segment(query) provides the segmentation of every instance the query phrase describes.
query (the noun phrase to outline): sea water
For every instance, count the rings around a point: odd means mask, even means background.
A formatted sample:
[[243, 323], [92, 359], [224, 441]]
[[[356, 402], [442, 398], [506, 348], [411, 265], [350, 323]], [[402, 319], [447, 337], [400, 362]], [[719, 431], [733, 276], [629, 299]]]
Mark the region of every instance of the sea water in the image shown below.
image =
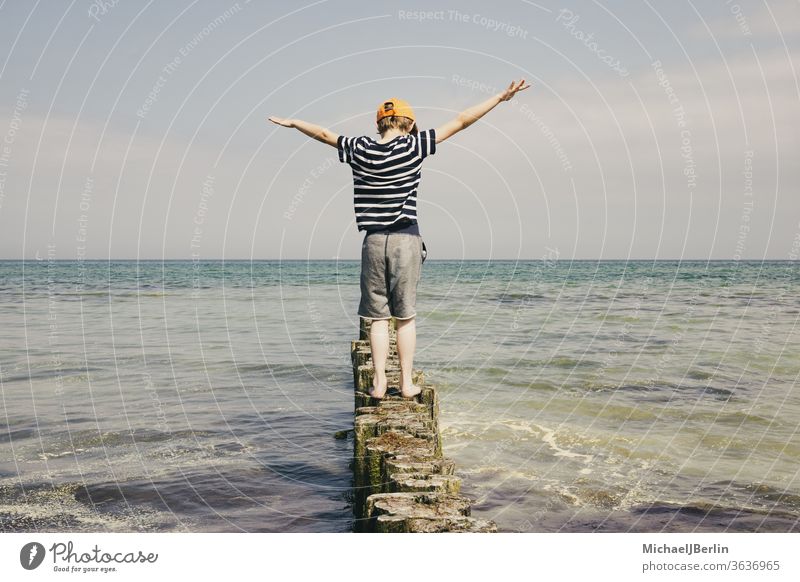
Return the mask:
[[[473, 516], [494, 520], [503, 531], [800, 531], [800, 341], [800, 272], [794, 262], [564, 261], [428, 261], [424, 265], [418, 296], [416, 366], [441, 393], [440, 420], [445, 455], [455, 459], [463, 493], [474, 499]], [[0, 261], [0, 531], [349, 531], [352, 527], [352, 437], [336, 440], [334, 433], [353, 427], [353, 391], [349, 347], [358, 334], [359, 262], [350, 261], [42, 261]]]

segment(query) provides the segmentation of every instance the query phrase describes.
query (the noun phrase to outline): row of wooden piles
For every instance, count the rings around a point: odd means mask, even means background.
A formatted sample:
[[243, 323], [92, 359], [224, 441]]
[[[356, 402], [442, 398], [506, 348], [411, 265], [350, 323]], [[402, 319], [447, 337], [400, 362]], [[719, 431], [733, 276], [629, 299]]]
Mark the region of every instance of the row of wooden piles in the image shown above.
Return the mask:
[[438, 396], [434, 386], [425, 385], [423, 372], [415, 370], [413, 374], [414, 383], [422, 387], [422, 392], [413, 399], [404, 399], [399, 394], [400, 369], [396, 346], [396, 321], [390, 320], [390, 351], [387, 369], [389, 388], [385, 397], [377, 401], [367, 394], [372, 385], [373, 371], [369, 339], [370, 321], [361, 319], [359, 339], [351, 342], [351, 350], [355, 389], [354, 450], [353, 464], [355, 491], [354, 507], [356, 532], [497, 532], [494, 522], [471, 517], [471, 500], [459, 493], [461, 481], [454, 473], [454, 461], [443, 456], [438, 420], [439, 410]]

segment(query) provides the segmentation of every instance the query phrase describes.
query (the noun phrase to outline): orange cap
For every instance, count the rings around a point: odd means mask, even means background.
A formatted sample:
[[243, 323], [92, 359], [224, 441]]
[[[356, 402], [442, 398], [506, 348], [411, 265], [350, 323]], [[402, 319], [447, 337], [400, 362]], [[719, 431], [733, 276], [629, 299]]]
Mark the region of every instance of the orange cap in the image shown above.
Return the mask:
[[396, 98], [392, 98], [381, 103], [378, 108], [376, 122], [386, 117], [397, 116], [407, 117], [415, 121], [415, 116], [413, 110], [406, 100]]

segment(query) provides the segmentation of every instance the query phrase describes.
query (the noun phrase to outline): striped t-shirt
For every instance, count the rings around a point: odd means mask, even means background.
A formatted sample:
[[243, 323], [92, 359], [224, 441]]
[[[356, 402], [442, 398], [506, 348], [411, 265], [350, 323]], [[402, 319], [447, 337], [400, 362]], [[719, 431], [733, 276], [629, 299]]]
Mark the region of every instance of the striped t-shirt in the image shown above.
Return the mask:
[[415, 135], [407, 134], [398, 136], [386, 143], [382, 144], [367, 136], [353, 137], [338, 136], [337, 147], [340, 161], [351, 165], [354, 181], [354, 206], [358, 230], [373, 231], [408, 223], [416, 224], [417, 189], [420, 181], [422, 160], [436, 152], [435, 129], [428, 129]]

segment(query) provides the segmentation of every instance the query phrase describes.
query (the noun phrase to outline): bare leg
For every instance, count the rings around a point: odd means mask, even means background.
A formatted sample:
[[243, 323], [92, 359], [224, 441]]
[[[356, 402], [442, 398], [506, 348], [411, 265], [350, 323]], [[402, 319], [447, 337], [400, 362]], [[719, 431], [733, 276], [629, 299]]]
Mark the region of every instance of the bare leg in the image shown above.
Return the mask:
[[369, 394], [375, 398], [383, 398], [387, 389], [386, 366], [389, 350], [389, 343], [388, 320], [373, 320], [370, 329], [370, 343], [372, 355], [372, 360], [374, 368], [373, 387]]
[[401, 373], [400, 389], [401, 395], [408, 398], [420, 393], [421, 389], [412, 383], [413, 360], [416, 344], [416, 334], [415, 317], [403, 320], [397, 320], [397, 348], [400, 361]]

